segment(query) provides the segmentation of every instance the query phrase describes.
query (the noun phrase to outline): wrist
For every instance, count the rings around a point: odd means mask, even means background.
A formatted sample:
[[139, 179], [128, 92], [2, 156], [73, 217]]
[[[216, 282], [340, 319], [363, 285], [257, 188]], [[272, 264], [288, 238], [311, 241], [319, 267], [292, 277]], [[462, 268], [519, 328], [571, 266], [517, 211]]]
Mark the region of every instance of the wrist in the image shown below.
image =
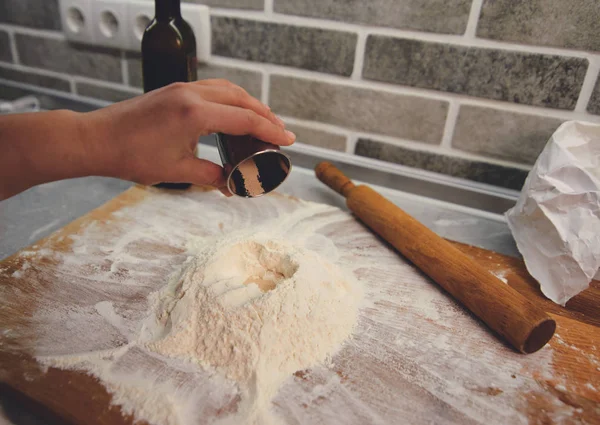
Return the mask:
[[86, 175], [91, 175], [109, 177], [118, 177], [117, 172], [119, 168], [117, 162], [119, 156], [117, 152], [113, 152], [113, 148], [111, 142], [113, 138], [111, 137], [109, 123], [104, 121], [102, 114], [98, 114], [98, 110], [93, 112], [76, 114], [77, 141], [79, 140], [83, 150], [82, 161], [84, 167], [86, 171]]

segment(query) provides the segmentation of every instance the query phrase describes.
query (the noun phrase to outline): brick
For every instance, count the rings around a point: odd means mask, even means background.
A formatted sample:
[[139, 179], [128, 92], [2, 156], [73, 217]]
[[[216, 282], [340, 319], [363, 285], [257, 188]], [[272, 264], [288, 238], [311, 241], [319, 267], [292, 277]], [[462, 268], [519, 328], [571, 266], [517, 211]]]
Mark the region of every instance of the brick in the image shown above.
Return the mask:
[[281, 13], [377, 26], [390, 27], [411, 30], [453, 34], [461, 34], [465, 32], [472, 0], [373, 0], [369, 1], [353, 0], [276, 0], [274, 4], [274, 11]]
[[488, 108], [473, 106], [461, 106], [452, 142], [454, 148], [473, 153], [526, 164], [533, 164], [545, 146], [550, 137], [563, 121], [559, 119], [504, 111]]
[[[215, 78], [226, 79], [244, 88], [249, 94], [260, 99], [262, 91], [262, 75], [258, 72], [239, 68], [209, 64], [200, 64], [198, 68], [198, 80]], [[130, 85], [137, 87], [143, 87], [142, 73], [141, 66], [141, 61], [137, 55], [135, 56], [130, 56], [128, 60], [129, 76]]]
[[476, 48], [446, 44], [425, 42], [414, 40], [370, 35], [367, 41], [363, 76], [367, 79], [504, 101], [560, 109], [574, 109], [588, 66], [588, 59], [551, 55], [532, 54], [505, 50]]
[[183, 0], [184, 2], [189, 3], [204, 4], [212, 7], [241, 9], [264, 10], [264, 0]]
[[316, 129], [303, 125], [292, 124], [286, 123], [286, 128], [295, 133], [297, 137], [296, 141], [299, 143], [320, 147], [337, 151], [345, 152], [346, 146], [346, 136]]
[[16, 41], [20, 59], [23, 64], [34, 67], [83, 76], [117, 82], [122, 82], [121, 59], [118, 51], [101, 48], [71, 44], [65, 41], [23, 34], [16, 34]]
[[429, 152], [419, 151], [366, 139], [360, 139], [357, 143], [355, 153], [360, 156], [366, 157], [452, 176], [478, 182], [520, 191], [528, 174], [525, 170], [497, 165], [480, 161], [476, 161]]
[[600, 75], [599, 75], [596, 82], [595, 87], [587, 107], [587, 111], [593, 114], [600, 115]]
[[0, 61], [13, 62], [12, 52], [11, 52], [9, 35], [7, 32], [0, 30]]
[[600, 33], [597, 26], [600, 21], [600, 7], [597, 0], [484, 0], [477, 28], [477, 37], [528, 44], [600, 51]]
[[286, 116], [332, 124], [356, 130], [393, 136], [434, 144], [441, 143], [448, 106], [447, 102], [374, 90], [358, 88], [277, 75], [273, 75], [271, 79], [270, 105], [276, 113]]
[[70, 83], [67, 79], [44, 75], [39, 74], [27, 71], [16, 70], [8, 68], [0, 67], [0, 78], [34, 85], [61, 91], [70, 92]]
[[76, 82], [76, 92], [80, 95], [110, 102], [118, 102], [129, 99], [138, 95], [142, 92], [134, 89], [128, 90], [124, 90], [117, 88], [111, 88], [100, 85], [81, 82]]
[[62, 29], [59, 9], [58, 4], [58, 0], [2, 0], [0, 3], [0, 22], [11, 24], [24, 26], [41, 29], [58, 30]]
[[129, 83], [131, 86], [141, 88], [143, 87], [142, 64], [141, 59], [141, 55], [138, 53], [133, 53], [129, 52], [131, 53], [127, 53], [127, 63]]
[[346, 32], [288, 25], [223, 17], [212, 17], [211, 21], [212, 31], [212, 53], [216, 55], [258, 62], [269, 63], [346, 76], [350, 76], [352, 72], [357, 39], [357, 34]]

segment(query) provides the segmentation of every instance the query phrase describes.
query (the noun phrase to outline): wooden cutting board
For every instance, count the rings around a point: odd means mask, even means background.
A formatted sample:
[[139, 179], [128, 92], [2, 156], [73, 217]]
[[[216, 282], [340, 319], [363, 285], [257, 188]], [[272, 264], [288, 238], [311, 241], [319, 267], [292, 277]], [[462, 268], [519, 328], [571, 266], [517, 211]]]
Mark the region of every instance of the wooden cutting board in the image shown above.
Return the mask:
[[[596, 282], [562, 308], [544, 298], [520, 260], [462, 244], [455, 245], [524, 295], [543, 306], [558, 324], [556, 336], [541, 351], [526, 356], [515, 352], [376, 236], [345, 212], [332, 208], [312, 218], [316, 236], [330, 240], [341, 253], [336, 263], [350, 269], [365, 286], [369, 305], [361, 310], [354, 339], [336, 355], [332, 366], [296, 372], [282, 387], [271, 408], [288, 423], [408, 423], [413, 424], [600, 423], [600, 284]], [[303, 201], [275, 194], [256, 200], [226, 199], [214, 192], [197, 189], [178, 195], [151, 188], [135, 187], [32, 246], [0, 262], [0, 382], [22, 395], [44, 412], [77, 424], [131, 424], [135, 418], [122, 415], [120, 408], [110, 403], [111, 396], [97, 379], [80, 372], [51, 368], [44, 371], [35, 360], [36, 355], [67, 355], [113, 348], [127, 341], [127, 332], [109, 321], [94, 331], [77, 332], [86, 320], [97, 320], [92, 307], [110, 300], [121, 315], [134, 324], [146, 313], [146, 296], [165, 284], [168, 276], [185, 258], [183, 245], [187, 236], [215, 235], [277, 219], [279, 215], [306, 208]], [[236, 409], [235, 403], [225, 406], [207, 404], [206, 422]], [[167, 225], [170, 237], [148, 237], [149, 233], [133, 231]], [[77, 316], [76, 311], [91, 311], [90, 316]]]

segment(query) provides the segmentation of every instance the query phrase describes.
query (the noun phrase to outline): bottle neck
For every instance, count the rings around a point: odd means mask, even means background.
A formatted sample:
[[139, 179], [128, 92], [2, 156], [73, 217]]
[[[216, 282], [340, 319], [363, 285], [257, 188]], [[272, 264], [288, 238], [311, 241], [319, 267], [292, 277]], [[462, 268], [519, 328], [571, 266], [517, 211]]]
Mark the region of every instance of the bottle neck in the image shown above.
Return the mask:
[[155, 0], [155, 13], [157, 21], [168, 21], [172, 19], [181, 19], [181, 11], [180, 0]]

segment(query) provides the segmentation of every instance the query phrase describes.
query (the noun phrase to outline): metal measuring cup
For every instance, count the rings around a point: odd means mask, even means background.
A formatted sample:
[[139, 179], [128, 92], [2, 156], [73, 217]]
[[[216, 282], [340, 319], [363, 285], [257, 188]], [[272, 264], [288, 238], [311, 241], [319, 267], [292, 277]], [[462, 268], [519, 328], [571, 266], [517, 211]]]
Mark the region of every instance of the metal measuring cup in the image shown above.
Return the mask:
[[248, 135], [236, 136], [218, 133], [216, 139], [219, 154], [226, 173], [226, 181], [228, 190], [233, 194], [243, 197], [253, 198], [261, 196], [272, 191], [285, 181], [291, 170], [291, 159], [280, 150], [279, 146], [268, 143]]

